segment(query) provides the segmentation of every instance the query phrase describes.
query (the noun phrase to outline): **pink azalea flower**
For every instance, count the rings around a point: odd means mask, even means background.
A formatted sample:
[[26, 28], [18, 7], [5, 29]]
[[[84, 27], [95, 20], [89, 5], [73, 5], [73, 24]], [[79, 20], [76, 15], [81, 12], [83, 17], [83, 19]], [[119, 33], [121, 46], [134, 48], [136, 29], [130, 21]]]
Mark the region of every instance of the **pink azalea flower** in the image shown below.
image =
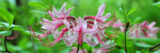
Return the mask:
[[[69, 34], [72, 33], [74, 34], [74, 37], [70, 37], [69, 39], [71, 40], [67, 40], [72, 43], [76, 41], [74, 40], [78, 40], [78, 44], [81, 46], [84, 40], [86, 43], [86, 40], [88, 40], [86, 37], [87, 32], [88, 33], [90, 33], [95, 32], [90, 30], [91, 29], [87, 29], [87, 25], [86, 21], [85, 21], [81, 18], [79, 16], [79, 20], [78, 18], [76, 24], [77, 22], [77, 25], [72, 27], [74, 28], [70, 30], [74, 30], [71, 32], [69, 32]], [[72, 40], [72, 38], [73, 38], [73, 39]]]
[[[40, 22], [42, 26], [42, 30], [43, 29], [45, 30], [44, 34], [38, 35], [34, 32], [32, 28], [31, 29], [33, 34], [38, 37], [40, 41], [41, 41], [43, 45], [48, 46], [52, 46], [61, 40], [65, 41], [64, 42], [67, 46], [71, 46], [73, 43], [77, 43], [81, 46], [83, 42], [85, 42], [92, 46], [94, 46], [100, 43], [106, 47], [109, 46], [104, 43], [102, 39], [105, 39], [104, 32], [105, 28], [109, 26], [110, 24], [112, 22], [108, 21], [110, 22], [105, 22], [107, 18], [111, 16], [111, 14], [109, 13], [104, 16], [103, 15], [105, 7], [105, 4], [101, 5], [98, 10], [97, 16], [90, 16], [86, 17], [83, 19], [79, 17], [79, 19], [75, 19], [74, 17], [69, 16], [69, 12], [70, 12], [72, 8], [70, 8], [67, 12], [65, 9], [66, 3], [64, 3], [64, 4], [61, 8], [59, 12], [53, 7], [53, 12], [49, 11], [48, 12], [48, 13], [52, 18], [54, 20], [50, 21], [46, 19], [42, 19], [44, 20]], [[53, 37], [56, 39], [53, 41], [52, 42], [47, 39], [46, 40], [48, 41], [42, 40], [46, 38], [53, 33]], [[58, 31], [58, 28], [62, 26], [65, 25], [65, 27], [63, 27], [61, 31]], [[90, 21], [89, 19], [93, 20], [95, 21]], [[91, 40], [94, 39], [94, 41]], [[106, 26], [107, 24], [108, 26]]]
[[[91, 31], [96, 31], [90, 34], [92, 34], [92, 36], [89, 36], [89, 40], [86, 41], [90, 42], [90, 43], [94, 41], [91, 41], [92, 39], [94, 39], [95, 43], [92, 43], [93, 45], [97, 45], [100, 42], [102, 45], [107, 46], [107, 45], [105, 45], [105, 43], [101, 40], [106, 37], [104, 36], [104, 31], [106, 27], [108, 27], [111, 22], [105, 22], [111, 16], [111, 13], [109, 13], [104, 16], [103, 16], [104, 10], [105, 10], [105, 4], [103, 4], [98, 8], [98, 12], [96, 16], [88, 16], [83, 19], [86, 20], [88, 24], [87, 25], [91, 29]], [[94, 20], [94, 21], [90, 21], [89, 19]], [[108, 23], [106, 24], [106, 23]], [[107, 26], [106, 26], [107, 25]]]
[[[35, 33], [34, 32], [32, 29], [33, 34], [39, 37], [43, 37], [42, 38], [46, 37], [50, 34], [54, 34], [55, 41], [51, 42], [50, 42], [47, 44], [46, 44], [41, 41], [43, 44], [48, 45], [53, 45], [59, 41], [60, 41], [60, 40], [65, 34], [69, 29], [70, 28], [71, 28], [73, 27], [69, 24], [74, 21], [69, 21], [71, 20], [75, 20], [75, 18], [70, 16], [69, 17], [69, 12], [70, 12], [72, 8], [69, 8], [69, 10], [67, 12], [65, 8], [66, 4], [67, 3], [64, 3], [59, 12], [53, 7], [53, 12], [49, 11], [48, 12], [48, 13], [52, 18], [54, 20], [50, 21], [46, 19], [42, 19], [44, 20], [40, 22], [42, 25], [42, 29], [47, 30], [44, 34], [38, 35]], [[58, 28], [63, 25], [64, 25], [67, 27], [65, 28], [64, 28], [60, 31], [58, 31]]]
[[128, 30], [130, 31], [129, 36], [133, 38], [134, 37], [142, 37], [140, 38], [144, 37], [151, 38], [156, 38], [156, 33], [158, 32], [159, 28], [158, 27], [154, 27], [154, 25], [157, 23], [153, 22], [150, 24], [149, 25], [147, 21], [142, 22], [144, 23], [138, 24], [137, 24], [130, 28], [132, 29]]
[[119, 20], [117, 20], [112, 26], [116, 28], [124, 26], [126, 24], [124, 24]]
[[[70, 23], [70, 21], [67, 20], [76, 19], [70, 16], [69, 16], [69, 13], [71, 11], [72, 8], [69, 8], [69, 10], [67, 12], [66, 9], [65, 9], [66, 3], [64, 3], [59, 12], [55, 9], [55, 7], [53, 7], [53, 12], [50, 11], [48, 11], [48, 14], [54, 19], [52, 21], [48, 21], [47, 19], [43, 19], [44, 22], [41, 22], [42, 25], [42, 29], [47, 29], [48, 31], [55, 32], [55, 33], [59, 33], [57, 32], [58, 27], [62, 26], [62, 25], [66, 25], [67, 26], [67, 28], [70, 28], [71, 26], [70, 26], [69, 22]], [[43, 34], [42, 37], [48, 34]], [[56, 35], [54, 36], [56, 38]], [[53, 13], [55, 13], [53, 14]], [[56, 18], [56, 17], [58, 17]], [[55, 14], [55, 15], [54, 14]], [[41, 37], [41, 36], [40, 36]]]

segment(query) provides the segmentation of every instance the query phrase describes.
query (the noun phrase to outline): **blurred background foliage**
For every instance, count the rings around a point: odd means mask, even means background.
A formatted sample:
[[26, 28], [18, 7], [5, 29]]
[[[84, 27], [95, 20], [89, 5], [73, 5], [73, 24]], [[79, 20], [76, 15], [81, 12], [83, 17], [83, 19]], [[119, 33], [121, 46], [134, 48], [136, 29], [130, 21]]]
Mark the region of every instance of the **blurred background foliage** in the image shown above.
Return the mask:
[[[160, 0], [0, 0], [0, 23], [1, 22], [0, 29], [1, 33], [0, 35], [4, 34], [10, 36], [7, 34], [14, 34], [10, 31], [19, 31], [21, 32], [19, 36], [16, 39], [12, 40], [7, 40], [7, 44], [9, 51], [13, 52], [14, 53], [33, 53], [32, 40], [31, 40], [29, 31], [27, 30], [27, 26], [32, 25], [35, 31], [41, 32], [40, 31], [40, 27], [39, 20], [40, 22], [42, 18], [45, 18], [50, 19], [47, 13], [48, 10], [52, 10], [53, 5], [54, 6], [58, 9], [60, 9], [61, 5], [65, 2], [67, 2], [67, 6], [65, 7], [69, 8], [74, 7], [70, 14], [71, 16], [80, 17], [90, 16], [94, 16], [97, 14], [97, 10], [99, 6], [103, 3], [107, 4], [106, 5], [105, 13], [111, 12], [112, 14], [112, 15], [109, 19], [110, 21], [113, 17], [114, 11], [117, 19], [121, 19], [124, 23], [124, 17], [127, 17], [127, 20], [131, 22], [131, 26], [134, 24], [143, 22], [144, 20], [151, 22], [155, 21], [157, 23], [156, 26], [159, 27], [160, 27]], [[159, 39], [160, 37], [160, 33], [157, 34], [158, 39], [128, 39], [127, 41], [127, 45], [129, 52], [130, 53], [151, 53], [149, 52], [159, 53], [160, 51], [158, 48], [154, 51], [150, 51], [147, 49], [158, 43], [160, 43]], [[37, 53], [69, 53], [67, 52], [71, 51], [72, 47], [69, 47], [65, 46], [65, 44], [61, 42], [52, 47], [44, 47], [38, 40], [34, 39], [35, 45], [35, 46]], [[116, 45], [117, 45], [113, 50], [112, 48], [110, 53], [124, 53], [123, 44], [122, 45], [124, 34], [120, 34], [120, 35], [117, 39]], [[3, 46], [3, 38], [0, 38], [0, 51], [4, 51], [5, 50]], [[147, 44], [137, 43], [141, 41], [145, 42]], [[89, 48], [91, 46], [85, 45], [84, 46], [85, 48]], [[4, 27], [1, 25], [3, 25], [7, 26], [4, 31]]]

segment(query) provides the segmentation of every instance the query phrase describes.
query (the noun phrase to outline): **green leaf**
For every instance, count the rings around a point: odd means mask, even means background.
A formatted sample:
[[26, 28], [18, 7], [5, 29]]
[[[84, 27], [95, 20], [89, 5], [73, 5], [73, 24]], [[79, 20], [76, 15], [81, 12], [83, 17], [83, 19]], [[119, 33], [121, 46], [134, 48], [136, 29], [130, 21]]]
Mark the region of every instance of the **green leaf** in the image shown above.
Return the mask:
[[[22, 27], [15, 27], [10, 30], [17, 31], [18, 31], [22, 33], [27, 35], [31, 35], [29, 30], [27, 30]], [[42, 33], [36, 32], [35, 31], [36, 34], [40, 34]]]
[[137, 17], [134, 21], [134, 23], [137, 23], [141, 18], [142, 17]]
[[10, 36], [12, 33], [12, 31], [0, 31], [0, 35], [5, 36]]
[[3, 27], [8, 27], [6, 28], [12, 27], [10, 28], [16, 27], [20, 27], [22, 26], [12, 24], [10, 27], [9, 24], [4, 22], [0, 22], [0, 25]]
[[0, 17], [3, 17], [1, 18], [9, 23], [9, 28], [10, 28], [13, 22], [14, 16], [7, 11], [6, 9], [2, 8], [0, 8]]
[[135, 9], [137, 8], [133, 8], [128, 12], [127, 16], [128, 16], [137, 10]]
[[158, 43], [160, 40], [160, 39], [156, 39], [146, 38], [135, 38], [135, 40], [140, 41], [142, 41], [148, 44], [154, 44], [152, 45], [157, 44], [158, 44]]
[[0, 39], [1, 45], [0, 50], [5, 50], [4, 45], [4, 38], [0, 37]]
[[10, 30], [17, 31], [18, 31], [24, 34], [29, 35], [30, 35], [30, 32], [29, 31], [22, 28], [16, 27], [15, 27]]
[[121, 3], [121, 8], [120, 9], [122, 12], [124, 17], [126, 18], [126, 12], [124, 6], [124, 5], [125, 4]]
[[149, 48], [153, 46], [152, 45], [141, 43], [135, 43], [135, 45], [141, 47], [145, 48]]
[[160, 2], [156, 2], [156, 3], [151, 4], [154, 5], [158, 7], [160, 7]]
[[[11, 29], [5, 29], [7, 30], [18, 31], [24, 34], [30, 35], [30, 33], [27, 29], [26, 31], [22, 26], [12, 24], [11, 27]], [[4, 22], [0, 22], [1, 27], [2, 26], [9, 27], [9, 24]], [[1, 28], [0, 27], [0, 29], [1, 29]]]

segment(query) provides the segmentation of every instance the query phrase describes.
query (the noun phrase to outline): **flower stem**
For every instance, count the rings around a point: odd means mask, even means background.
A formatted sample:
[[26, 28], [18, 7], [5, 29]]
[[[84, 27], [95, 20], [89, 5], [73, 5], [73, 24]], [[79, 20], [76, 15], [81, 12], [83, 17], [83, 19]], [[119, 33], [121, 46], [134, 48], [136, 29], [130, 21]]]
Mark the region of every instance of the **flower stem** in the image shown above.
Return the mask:
[[89, 53], [93, 52], [91, 50], [92, 47], [90, 45], [89, 52]]
[[124, 48], [126, 53], [128, 53], [127, 48], [127, 46], [126, 41], [127, 43], [126, 38], [126, 33], [129, 26], [129, 22], [128, 21], [125, 29], [125, 39], [124, 37], [125, 43], [125, 48]]
[[79, 43], [77, 46], [77, 53], [79, 52]]

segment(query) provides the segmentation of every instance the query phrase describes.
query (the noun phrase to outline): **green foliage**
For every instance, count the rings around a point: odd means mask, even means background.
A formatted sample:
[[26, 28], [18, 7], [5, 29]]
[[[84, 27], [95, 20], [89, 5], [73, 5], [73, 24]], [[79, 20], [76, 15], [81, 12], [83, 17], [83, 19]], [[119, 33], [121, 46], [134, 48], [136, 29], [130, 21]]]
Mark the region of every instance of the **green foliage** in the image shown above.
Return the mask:
[[153, 47], [151, 45], [140, 43], [134, 43], [136, 46], [144, 48], [148, 48]]
[[136, 38], [137, 41], [142, 41], [149, 44], [158, 44], [160, 40], [160, 39], [156, 39], [148, 38]]
[[158, 7], [160, 7], [160, 2], [155, 2], [157, 3], [154, 3], [152, 4]]
[[6, 36], [10, 36], [12, 32], [13, 31], [0, 31], [0, 35]]
[[13, 22], [14, 16], [7, 11], [6, 9], [2, 8], [0, 8], [0, 17], [9, 23], [9, 26], [10, 28]]
[[133, 8], [127, 13], [127, 17], [128, 16], [133, 13], [136, 9], [137, 8]]

